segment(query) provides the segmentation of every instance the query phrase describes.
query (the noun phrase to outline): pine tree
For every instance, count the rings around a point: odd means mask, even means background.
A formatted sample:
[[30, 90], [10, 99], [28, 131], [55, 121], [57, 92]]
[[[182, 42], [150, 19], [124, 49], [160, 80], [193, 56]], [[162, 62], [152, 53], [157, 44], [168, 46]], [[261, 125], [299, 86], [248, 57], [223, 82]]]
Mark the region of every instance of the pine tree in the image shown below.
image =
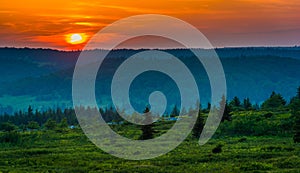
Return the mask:
[[35, 121], [39, 124], [40, 127], [42, 124], [43, 123], [41, 117], [42, 119], [41, 114], [36, 108], [36, 110], [34, 116], [35, 117], [34, 120]]
[[60, 128], [64, 129], [68, 127], [68, 123], [66, 118], [63, 118], [60, 123], [59, 126]]
[[27, 116], [29, 121], [32, 121], [34, 119], [33, 114], [33, 108], [30, 106], [29, 105], [27, 112]]
[[153, 121], [150, 110], [147, 106], [145, 110], [144, 109], [144, 114], [145, 118], [143, 122], [143, 124], [144, 124], [146, 125], [142, 125], [141, 131], [142, 129], [142, 135], [140, 137], [141, 141], [142, 140], [152, 139], [154, 134], [153, 126], [154, 126], [152, 122], [153, 122]]
[[223, 94], [220, 104], [220, 109], [223, 110], [224, 110], [224, 112], [222, 118], [222, 122], [226, 121], [224, 120], [231, 121], [232, 117], [231, 119], [231, 113], [230, 115], [231, 111], [231, 107], [229, 105], [228, 107], [227, 101], [224, 95]]
[[31, 106], [29, 106], [28, 109], [28, 116], [32, 116], [33, 114], [33, 110]]
[[201, 111], [204, 113], [208, 113], [210, 111], [211, 107], [211, 103], [208, 102], [206, 108], [205, 108]]
[[233, 110], [240, 110], [241, 108], [241, 103], [238, 97], [236, 95], [231, 102], [229, 104], [230, 108], [231, 106]]
[[300, 143], [300, 87], [298, 87], [297, 92], [296, 98], [295, 96], [291, 101], [290, 105], [291, 111], [291, 117], [294, 121], [294, 126], [293, 131], [294, 129], [294, 134], [293, 139], [295, 143]]
[[232, 102], [232, 106], [239, 107], [241, 106], [241, 103], [238, 97], [236, 96], [235, 96], [232, 101], [231, 104]]
[[180, 114], [178, 107], [177, 109], [177, 105], [176, 104], [173, 108], [172, 112], [171, 112], [170, 116], [173, 117], [179, 116], [179, 112]]
[[269, 99], [268, 99], [262, 104], [262, 108], [265, 109], [276, 109], [281, 108], [285, 106], [286, 102], [282, 96], [283, 95], [277, 94], [273, 91]]
[[27, 128], [32, 129], [39, 129], [40, 128], [39, 124], [35, 121], [30, 121], [27, 126]]
[[251, 103], [249, 98], [245, 98], [247, 99], [244, 99], [243, 104], [243, 106], [245, 110], [251, 110], [253, 107]]
[[255, 110], [259, 110], [260, 108], [259, 104], [257, 103], [256, 102], [253, 106], [254, 111]]
[[16, 127], [13, 123], [9, 122], [4, 122], [0, 124], [0, 131], [10, 132], [16, 130], [17, 129], [17, 125]]
[[199, 138], [204, 127], [204, 118], [201, 114], [201, 109], [199, 109], [198, 116], [195, 124], [192, 130], [192, 134], [195, 138]]
[[211, 108], [211, 104], [212, 103], [208, 102], [207, 106], [206, 110], [207, 108], [207, 112], [209, 112]]
[[57, 125], [56, 121], [52, 120], [53, 119], [48, 119], [46, 123], [43, 125], [49, 130], [54, 130], [55, 129]]
[[300, 85], [297, 89], [297, 96], [296, 96], [299, 100], [300, 98]]
[[295, 143], [300, 143], [300, 114], [299, 110], [295, 116], [294, 114], [295, 119], [294, 132], [295, 133], [293, 139]]

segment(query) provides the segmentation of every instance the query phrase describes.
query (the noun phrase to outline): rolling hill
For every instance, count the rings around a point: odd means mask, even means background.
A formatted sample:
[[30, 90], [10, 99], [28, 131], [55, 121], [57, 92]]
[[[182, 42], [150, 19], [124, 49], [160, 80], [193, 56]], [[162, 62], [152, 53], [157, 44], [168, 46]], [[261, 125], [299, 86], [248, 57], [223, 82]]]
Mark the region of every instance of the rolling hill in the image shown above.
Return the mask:
[[[38, 109], [44, 109], [57, 106], [62, 107], [66, 107], [71, 106], [72, 77], [75, 64], [80, 52], [77, 51], [69, 52], [45, 49], [13, 48], [0, 48], [0, 70], [1, 74], [0, 85], [0, 113], [10, 113], [19, 109], [26, 109], [27, 105], [31, 105]], [[222, 62], [226, 77], [228, 93], [228, 99], [237, 96], [241, 98], [249, 97], [253, 103], [259, 103], [268, 98], [272, 91], [280, 92], [288, 101], [295, 93], [296, 89], [300, 84], [300, 48], [296, 47], [290, 47], [288, 48], [225, 48], [216, 50]], [[131, 85], [130, 96], [132, 103], [137, 110], [142, 110], [147, 103], [149, 94], [155, 90], [159, 90], [166, 94], [170, 108], [174, 104], [180, 104], [179, 91], [172, 79], [167, 76], [157, 72], [146, 72], [137, 77]], [[114, 72], [125, 59], [142, 50], [127, 50], [125, 49], [112, 51], [105, 60], [98, 74], [96, 85], [96, 90], [97, 100], [100, 105], [107, 106], [111, 106], [110, 89], [110, 85]], [[195, 77], [200, 90], [201, 102], [204, 106], [210, 99], [210, 88], [208, 79], [205, 71], [202, 66], [188, 50], [180, 49], [173, 50], [163, 50], [178, 57], [187, 65]], [[204, 56], [209, 50], [201, 50]], [[92, 50], [95, 51], [104, 51], [102, 50]]]

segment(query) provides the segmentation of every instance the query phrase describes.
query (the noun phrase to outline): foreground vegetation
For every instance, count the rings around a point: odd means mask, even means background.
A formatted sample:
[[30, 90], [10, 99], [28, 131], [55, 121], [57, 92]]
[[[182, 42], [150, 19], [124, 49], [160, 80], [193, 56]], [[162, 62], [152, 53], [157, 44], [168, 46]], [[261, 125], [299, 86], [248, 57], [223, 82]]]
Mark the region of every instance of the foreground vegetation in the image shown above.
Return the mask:
[[[203, 146], [199, 146], [196, 139], [191, 137], [187, 138], [179, 147], [167, 154], [151, 160], [139, 161], [130, 161], [114, 157], [100, 150], [89, 141], [80, 129], [65, 129], [61, 131], [53, 130], [18, 132], [19, 141], [0, 143], [1, 147], [0, 154], [0, 172], [242, 172], [246, 171], [267, 172], [299, 172], [300, 168], [300, 145], [293, 142], [291, 135], [267, 136], [224, 136], [220, 130], [226, 127], [221, 127], [215, 137]], [[154, 129], [158, 130], [172, 125], [172, 122], [165, 122], [156, 125]], [[128, 128], [120, 131], [122, 131], [128, 135]], [[129, 133], [134, 136], [138, 136], [140, 133]], [[2, 131], [1, 136], [4, 135]]]

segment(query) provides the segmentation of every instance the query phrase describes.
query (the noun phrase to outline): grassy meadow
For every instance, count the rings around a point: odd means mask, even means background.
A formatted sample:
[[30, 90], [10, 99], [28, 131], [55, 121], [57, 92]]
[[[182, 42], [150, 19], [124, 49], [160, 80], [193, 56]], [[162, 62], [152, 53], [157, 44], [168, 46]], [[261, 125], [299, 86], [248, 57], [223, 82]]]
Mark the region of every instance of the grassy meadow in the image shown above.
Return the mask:
[[[175, 149], [167, 154], [151, 160], [133, 161], [117, 158], [102, 151], [89, 141], [80, 128], [48, 130], [44, 129], [32, 131], [4, 132], [0, 133], [1, 138], [9, 133], [16, 136], [17, 141], [0, 142], [0, 172], [24, 172], [68, 172], [72, 173], [99, 172], [300, 172], [300, 143], [293, 143], [293, 136], [289, 124], [290, 113], [282, 111], [273, 113], [261, 111], [241, 111], [232, 113], [232, 121], [226, 121], [221, 124], [216, 134], [209, 142], [202, 146], [198, 146], [198, 140], [190, 136], [179, 146]], [[135, 125], [124, 125], [112, 125], [112, 128], [119, 133], [130, 138], [137, 139], [141, 132]], [[171, 127], [174, 122], [170, 121], [160, 121], [155, 124], [154, 128], [157, 136], [164, 132]]]

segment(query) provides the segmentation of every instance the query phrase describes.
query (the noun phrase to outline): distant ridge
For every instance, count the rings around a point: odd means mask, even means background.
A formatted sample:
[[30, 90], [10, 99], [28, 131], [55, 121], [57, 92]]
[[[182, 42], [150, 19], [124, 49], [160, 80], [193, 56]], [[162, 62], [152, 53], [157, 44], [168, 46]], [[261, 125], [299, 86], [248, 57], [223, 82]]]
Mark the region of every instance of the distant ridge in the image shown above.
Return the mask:
[[[0, 113], [21, 109], [25, 109], [29, 104], [39, 109], [57, 106], [63, 107], [72, 105], [71, 92], [72, 87], [71, 84], [74, 67], [78, 57], [81, 51], [62, 51], [49, 49], [13, 48], [0, 48], [0, 73], [2, 74], [0, 80]], [[300, 85], [300, 47], [250, 47], [248, 48], [217, 48], [216, 50], [222, 62], [227, 80], [228, 95], [228, 99], [237, 96], [241, 98], [249, 97], [253, 103], [259, 103], [269, 97], [273, 90], [283, 95], [288, 101], [295, 93], [296, 88]], [[97, 94], [102, 96], [98, 103], [107, 105], [111, 105], [109, 98], [109, 82], [116, 68], [127, 58], [134, 54], [144, 50], [120, 49], [111, 52], [105, 62], [105, 67], [102, 72], [102, 77], [96, 82], [102, 84], [97, 86]], [[206, 74], [200, 63], [194, 61], [194, 56], [189, 50], [183, 49], [168, 49], [162, 50], [172, 54], [182, 60], [189, 68], [195, 76], [200, 79], [198, 83], [202, 90], [201, 100], [204, 105], [209, 101], [210, 91]], [[140, 85], [153, 81], [157, 83], [161, 83], [162, 89], [168, 91], [173, 104], [177, 104], [177, 96], [171, 94], [176, 92], [176, 88], [171, 83], [163, 83], [167, 80], [163, 77], [158, 78], [150, 75], [148, 80], [141, 79], [135, 86], [136, 93], [133, 93], [134, 100], [138, 102], [145, 99], [148, 92], [143, 91], [144, 86]], [[195, 49], [204, 55], [211, 50]], [[137, 103], [137, 107], [141, 107], [144, 103]], [[106, 51], [104, 50], [89, 50], [92, 51]], [[143, 99], [138, 97], [143, 95]], [[143, 92], [144, 95], [138, 94]]]
[[[220, 57], [226, 58], [229, 57], [239, 57], [262, 56], [268, 56], [287, 57], [300, 59], [300, 46], [295, 46], [293, 47], [232, 47], [216, 48], [214, 49]], [[31, 51], [36, 52], [45, 52], [54, 58], [59, 54], [69, 54], [76, 58], [82, 51], [78, 50], [70, 51], [52, 49], [40, 48], [26, 48], [0, 47], [0, 59], [4, 53], [9, 53], [12, 55], [16, 53], [22, 51], [23, 55], [30, 54]], [[189, 49], [117, 49], [112, 51], [115, 56], [122, 57], [123, 52], [130, 52], [134, 53], [146, 50], [161, 50], [172, 53], [181, 54], [179, 55], [185, 54], [185, 56], [193, 56], [189, 51]], [[198, 51], [204, 54], [212, 50], [210, 49], [204, 49], [198, 48], [200, 49], [192, 49]], [[89, 51], [108, 51], [103, 49], [95, 49], [93, 50], [86, 50]]]

